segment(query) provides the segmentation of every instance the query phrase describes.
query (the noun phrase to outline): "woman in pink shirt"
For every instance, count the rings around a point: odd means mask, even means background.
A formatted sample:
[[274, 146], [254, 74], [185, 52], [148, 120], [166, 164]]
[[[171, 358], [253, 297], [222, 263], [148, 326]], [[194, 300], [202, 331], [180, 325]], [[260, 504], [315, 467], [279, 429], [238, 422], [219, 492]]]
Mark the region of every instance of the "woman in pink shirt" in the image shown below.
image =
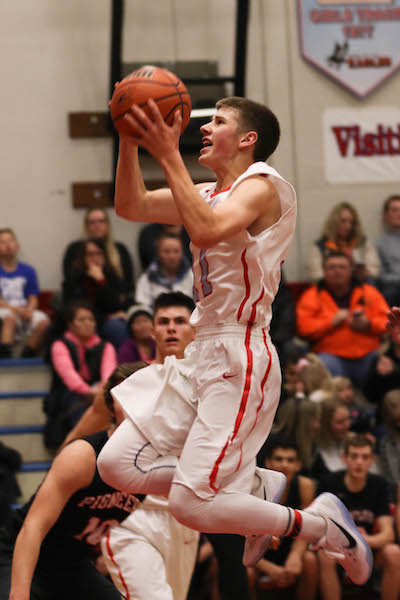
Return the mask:
[[103, 340], [95, 333], [96, 323], [95, 316], [89, 304], [84, 301], [77, 301], [67, 307], [66, 316], [67, 329], [62, 337], [52, 344], [50, 354], [53, 376], [51, 388], [45, 409], [49, 419], [56, 419], [62, 431], [59, 436], [65, 435], [79, 419], [82, 414], [93, 400], [100, 385], [105, 382], [117, 365], [116, 353], [112, 344]]

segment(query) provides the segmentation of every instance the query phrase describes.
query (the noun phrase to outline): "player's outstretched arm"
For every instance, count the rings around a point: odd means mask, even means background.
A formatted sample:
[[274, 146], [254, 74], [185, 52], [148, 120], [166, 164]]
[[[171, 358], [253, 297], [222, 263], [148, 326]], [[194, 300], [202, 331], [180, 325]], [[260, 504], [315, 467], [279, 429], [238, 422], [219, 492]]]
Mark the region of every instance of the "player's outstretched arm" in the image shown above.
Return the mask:
[[96, 466], [96, 457], [93, 447], [87, 442], [83, 440], [78, 440], [62, 450], [54, 460], [52, 465], [32, 504], [16, 541], [13, 557], [10, 600], [29, 600], [31, 583], [43, 539], [56, 521], [70, 497], [79, 489], [88, 486], [93, 478]]
[[[118, 215], [128, 220], [138, 222], [153, 222], [171, 224], [178, 224], [182, 222], [175, 205], [171, 191], [167, 188], [150, 191], [146, 189], [139, 163], [137, 141], [135, 137], [127, 135], [120, 135], [120, 142], [116, 176], [115, 199], [115, 208]], [[128, 121], [131, 117], [128, 113], [123, 118]]]

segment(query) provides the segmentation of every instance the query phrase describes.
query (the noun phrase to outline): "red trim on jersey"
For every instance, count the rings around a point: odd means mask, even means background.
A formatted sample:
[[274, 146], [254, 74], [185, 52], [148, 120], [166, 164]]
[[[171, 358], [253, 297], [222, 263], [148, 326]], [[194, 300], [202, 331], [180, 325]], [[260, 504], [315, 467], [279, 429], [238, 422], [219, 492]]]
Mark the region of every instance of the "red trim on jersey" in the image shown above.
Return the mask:
[[128, 587], [127, 586], [121, 571], [120, 568], [116, 562], [111, 548], [110, 541], [110, 532], [108, 531], [106, 535], [106, 542], [107, 552], [110, 559], [117, 569], [118, 573], [118, 575], [123, 586], [125, 591], [125, 596], [126, 600], [130, 600], [130, 596]]
[[194, 265], [192, 264], [193, 283], [193, 293], [192, 291], [193, 298], [196, 303], [199, 301], [199, 294], [195, 284], [195, 278]]
[[[212, 490], [216, 492], [219, 490], [215, 485], [215, 483], [219, 467], [225, 455], [227, 447], [232, 444], [238, 432], [244, 416], [251, 385], [251, 379], [253, 368], [253, 353], [250, 347], [250, 342], [252, 327], [256, 312], [256, 306], [264, 295], [264, 287], [258, 299], [253, 303], [250, 320], [246, 330], [245, 341], [245, 345], [247, 357], [247, 364], [245, 382], [239, 409], [232, 434], [228, 438], [220, 454], [215, 463], [209, 478], [209, 483]], [[241, 461], [241, 457], [237, 469], [239, 468]]]
[[238, 322], [240, 320], [245, 304], [249, 298], [250, 294], [250, 284], [248, 274], [248, 267], [245, 256], [246, 256], [247, 249], [246, 249], [242, 252], [241, 259], [243, 266], [243, 273], [246, 290], [246, 293], [244, 298], [239, 308], [237, 318]]
[[230, 190], [231, 186], [229, 186], [229, 187], [223, 190], [219, 191], [220, 192], [215, 191], [210, 195], [210, 199], [215, 197], [215, 196], [219, 194]]
[[208, 279], [209, 271], [209, 265], [208, 261], [206, 257], [206, 249], [201, 249], [200, 251], [199, 262], [201, 270], [201, 276], [200, 281], [203, 293], [203, 297], [206, 297], [212, 293], [212, 285]]

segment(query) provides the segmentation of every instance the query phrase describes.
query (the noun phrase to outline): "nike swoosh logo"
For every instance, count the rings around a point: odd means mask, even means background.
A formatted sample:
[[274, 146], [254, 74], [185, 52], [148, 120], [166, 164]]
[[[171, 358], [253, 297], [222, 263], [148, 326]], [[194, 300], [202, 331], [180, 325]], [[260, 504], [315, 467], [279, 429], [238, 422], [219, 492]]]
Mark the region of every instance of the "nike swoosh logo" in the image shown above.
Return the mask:
[[238, 375], [236, 374], [230, 374], [224, 373], [223, 376], [224, 379], [233, 378], [231, 377], [235, 377]]
[[334, 519], [330, 518], [330, 519], [342, 532], [345, 536], [349, 542], [349, 544], [348, 548], [350, 549], [355, 547], [357, 542], [356, 541], [341, 525], [337, 523]]
[[267, 500], [267, 497], [265, 485], [263, 489], [264, 495], [264, 500]]

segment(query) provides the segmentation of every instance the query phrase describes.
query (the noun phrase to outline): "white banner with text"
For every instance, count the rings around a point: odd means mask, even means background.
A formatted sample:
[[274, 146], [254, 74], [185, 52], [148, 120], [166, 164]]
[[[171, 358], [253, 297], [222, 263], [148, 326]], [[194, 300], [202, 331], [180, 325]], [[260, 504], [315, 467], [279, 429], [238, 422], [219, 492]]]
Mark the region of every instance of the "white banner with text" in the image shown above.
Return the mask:
[[400, 109], [394, 106], [384, 107], [379, 106], [362, 109], [358, 108], [329, 108], [324, 111], [323, 118], [324, 155], [325, 173], [327, 181], [331, 183], [392, 182], [400, 181]]

